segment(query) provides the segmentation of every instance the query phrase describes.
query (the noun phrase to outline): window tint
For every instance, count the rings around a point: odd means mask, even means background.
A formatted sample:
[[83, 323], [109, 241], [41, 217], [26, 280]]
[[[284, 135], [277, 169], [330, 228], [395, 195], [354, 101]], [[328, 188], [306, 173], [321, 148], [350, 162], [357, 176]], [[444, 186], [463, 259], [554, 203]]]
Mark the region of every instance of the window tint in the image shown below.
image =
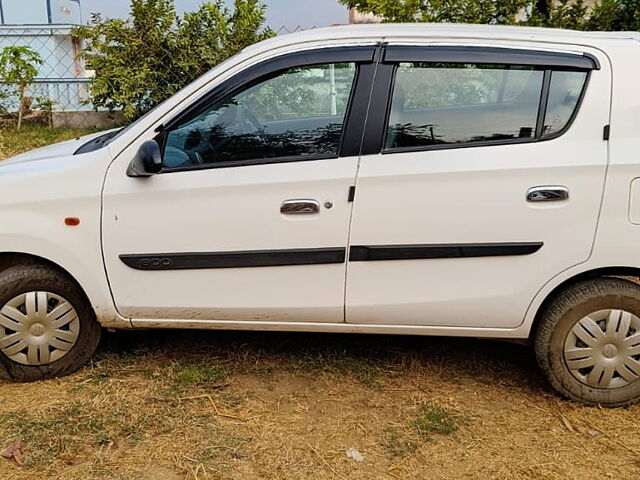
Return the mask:
[[551, 75], [551, 79], [547, 106], [544, 123], [543, 136], [549, 136], [562, 130], [571, 119], [579, 101], [587, 76], [587, 72], [563, 71], [554, 71]]
[[216, 163], [289, 157], [337, 156], [346, 112], [357, 68], [354, 63], [341, 63], [290, 69], [216, 102], [206, 111], [167, 134], [163, 162], [166, 168], [216, 164]]
[[532, 67], [514, 67], [490, 65], [401, 63], [397, 71], [385, 148], [412, 147], [503, 139], [534, 138], [538, 110], [543, 80], [543, 72]]

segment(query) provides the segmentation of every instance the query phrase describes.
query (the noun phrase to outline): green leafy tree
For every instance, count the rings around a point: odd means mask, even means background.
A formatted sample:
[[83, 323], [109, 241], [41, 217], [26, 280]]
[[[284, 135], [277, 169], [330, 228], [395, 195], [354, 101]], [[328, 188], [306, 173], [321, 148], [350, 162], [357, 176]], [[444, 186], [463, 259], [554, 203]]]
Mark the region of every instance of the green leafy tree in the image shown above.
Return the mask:
[[84, 55], [88, 68], [96, 71], [90, 85], [93, 106], [122, 111], [127, 118], [134, 119], [164, 100], [207, 71], [249, 45], [275, 35], [269, 28], [263, 28], [265, 6], [258, 0], [235, 0], [233, 10], [228, 9], [222, 0], [203, 3], [197, 11], [188, 13], [181, 17], [175, 11], [173, 0], [132, 0], [129, 20], [106, 19], [94, 13], [89, 26], [76, 28], [74, 34], [85, 42]]
[[591, 7], [586, 4], [584, 0], [339, 0], [342, 4], [356, 8], [362, 12], [375, 14], [390, 22], [445, 22], [525, 25], [582, 30], [640, 30], [640, 0], [599, 0]]
[[372, 13], [381, 17], [386, 21], [395, 22], [427, 22], [480, 23], [511, 24], [516, 23], [516, 18], [519, 12], [530, 5], [531, 0], [338, 0], [349, 7], [355, 7], [362, 12]]
[[28, 87], [30, 86], [38, 72], [37, 66], [42, 64], [43, 62], [39, 54], [28, 47], [20, 46], [10, 46], [0, 50], [0, 77], [3, 83], [11, 87], [15, 88], [18, 98], [18, 118], [17, 129], [21, 129], [25, 106], [25, 98]]
[[587, 28], [597, 30], [628, 31], [640, 31], [640, 0], [603, 0], [595, 6], [587, 23]]

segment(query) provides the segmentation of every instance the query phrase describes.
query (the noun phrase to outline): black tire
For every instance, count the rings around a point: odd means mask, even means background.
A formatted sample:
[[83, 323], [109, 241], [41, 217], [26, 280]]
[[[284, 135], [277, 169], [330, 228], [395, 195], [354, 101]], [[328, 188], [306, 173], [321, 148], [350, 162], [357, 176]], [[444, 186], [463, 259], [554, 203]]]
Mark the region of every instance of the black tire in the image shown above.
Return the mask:
[[49, 266], [34, 264], [14, 266], [0, 273], [0, 309], [15, 296], [32, 291], [47, 291], [60, 296], [67, 300], [75, 308], [80, 324], [79, 335], [75, 344], [64, 356], [48, 364], [34, 366], [26, 365], [16, 362], [0, 351], [0, 367], [3, 367], [5, 377], [18, 382], [27, 382], [67, 375], [79, 369], [89, 360], [95, 351], [99, 342], [101, 334], [101, 328], [96, 320], [94, 312], [88, 300], [79, 286], [65, 273]]
[[564, 358], [564, 343], [570, 331], [582, 318], [599, 310], [622, 309], [640, 318], [640, 285], [620, 278], [600, 278], [575, 284], [564, 290], [554, 298], [542, 313], [535, 335], [535, 351], [538, 364], [547, 377], [552, 387], [565, 397], [591, 406], [622, 407], [638, 403], [640, 399], [640, 379], [631, 382], [619, 388], [594, 388], [582, 382], [571, 373]]

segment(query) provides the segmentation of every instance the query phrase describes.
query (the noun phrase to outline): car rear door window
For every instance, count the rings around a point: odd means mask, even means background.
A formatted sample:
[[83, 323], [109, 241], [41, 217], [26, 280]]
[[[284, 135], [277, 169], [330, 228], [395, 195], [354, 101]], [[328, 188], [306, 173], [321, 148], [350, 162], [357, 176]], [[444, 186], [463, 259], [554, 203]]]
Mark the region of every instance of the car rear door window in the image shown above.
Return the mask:
[[407, 63], [399, 63], [396, 75], [385, 145], [387, 149], [466, 143], [534, 137], [543, 82], [544, 72], [533, 67], [513, 67], [501, 65]]
[[385, 152], [400, 149], [444, 148], [448, 146], [517, 143], [552, 138], [562, 133], [575, 116], [588, 79], [589, 71], [554, 68], [537, 65], [526, 65], [418, 62], [399, 62], [396, 67], [384, 145]]

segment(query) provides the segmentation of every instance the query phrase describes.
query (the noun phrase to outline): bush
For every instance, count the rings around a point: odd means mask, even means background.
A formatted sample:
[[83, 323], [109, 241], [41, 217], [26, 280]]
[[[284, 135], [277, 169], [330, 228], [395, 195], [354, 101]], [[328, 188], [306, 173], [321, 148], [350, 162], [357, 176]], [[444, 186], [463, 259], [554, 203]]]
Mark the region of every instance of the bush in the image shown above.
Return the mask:
[[102, 107], [111, 110], [122, 110], [127, 118], [134, 119], [152, 108], [216, 65], [249, 45], [272, 36], [274, 32], [263, 28], [265, 6], [258, 0], [235, 0], [233, 11], [225, 7], [223, 0], [203, 3], [198, 10], [180, 17], [176, 13], [173, 0], [132, 0], [129, 20], [106, 19], [98, 15], [93, 15], [89, 26], [77, 28], [73, 34], [85, 41], [83, 53], [88, 68], [96, 72], [90, 84], [93, 107]]

